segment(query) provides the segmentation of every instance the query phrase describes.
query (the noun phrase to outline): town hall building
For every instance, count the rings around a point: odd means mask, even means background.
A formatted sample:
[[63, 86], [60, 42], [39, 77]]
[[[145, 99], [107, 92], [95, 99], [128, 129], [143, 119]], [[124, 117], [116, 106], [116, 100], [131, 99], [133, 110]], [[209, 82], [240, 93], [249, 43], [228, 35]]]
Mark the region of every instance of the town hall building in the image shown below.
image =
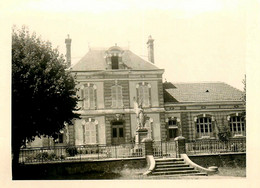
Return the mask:
[[162, 78], [164, 70], [156, 67], [154, 59], [154, 41], [150, 35], [147, 42], [148, 60], [145, 60], [131, 51], [116, 45], [108, 48], [90, 48], [87, 54], [77, 63], [71, 66], [71, 39], [67, 38], [65, 41], [67, 48], [66, 59], [67, 57], [68, 70], [76, 78], [77, 88], [77, 95], [79, 99], [78, 105], [81, 118], [73, 120], [73, 125], [66, 125], [59, 136], [58, 140], [46, 139], [37, 139], [29, 146], [70, 145], [117, 145], [134, 142], [137, 128], [137, 122], [135, 104], [135, 100], [139, 105], [141, 104], [146, 118], [145, 127], [148, 131], [148, 137], [156, 141], [172, 141], [176, 137], [182, 135], [190, 142], [202, 139], [219, 139], [217, 134], [226, 128], [231, 134], [231, 138], [238, 138], [246, 136], [246, 128], [245, 119], [243, 115], [245, 108], [242, 98], [242, 91], [222, 82], [209, 83], [179, 83], [163, 82]]

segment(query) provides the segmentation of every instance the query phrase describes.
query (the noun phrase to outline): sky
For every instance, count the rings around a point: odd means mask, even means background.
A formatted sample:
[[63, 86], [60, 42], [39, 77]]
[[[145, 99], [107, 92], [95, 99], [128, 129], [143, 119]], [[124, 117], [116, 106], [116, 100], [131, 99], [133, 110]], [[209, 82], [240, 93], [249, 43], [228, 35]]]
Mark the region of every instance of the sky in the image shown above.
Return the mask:
[[165, 70], [163, 79], [172, 82], [213, 82], [218, 81], [225, 82], [243, 91], [243, 86], [242, 81], [246, 72], [247, 23], [246, 14], [245, 1], [239, 0], [147, 0], [140, 1], [136, 0], [97, 0], [93, 1], [85, 0], [25, 0], [21, 1], [17, 0], [3, 2], [1, 8], [2, 14], [11, 26], [15, 24], [19, 29], [22, 25], [28, 26], [29, 30], [41, 36], [43, 40], [47, 40], [51, 42], [54, 47], [58, 47], [60, 53], [65, 54], [66, 50], [64, 41], [68, 34], [72, 40], [72, 64], [74, 64], [87, 53], [90, 47], [105, 47], [109, 48], [117, 43], [118, 46], [130, 48], [130, 50], [147, 60], [147, 48], [146, 44], [149, 34], [154, 38], [154, 47], [155, 65]]

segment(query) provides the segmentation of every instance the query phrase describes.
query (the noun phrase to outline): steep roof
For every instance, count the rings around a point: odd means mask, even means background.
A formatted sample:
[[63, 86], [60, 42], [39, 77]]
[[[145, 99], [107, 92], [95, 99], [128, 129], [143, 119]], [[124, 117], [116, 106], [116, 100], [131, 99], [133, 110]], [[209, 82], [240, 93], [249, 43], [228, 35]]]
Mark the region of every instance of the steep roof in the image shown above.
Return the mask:
[[243, 92], [225, 83], [221, 82], [216, 82], [214, 83], [172, 83], [172, 87], [169, 87], [170, 83], [164, 83], [164, 96], [166, 96], [165, 101], [166, 102], [207, 102], [228, 101], [241, 101], [242, 93]]
[[[102, 49], [93, 49], [95, 50], [90, 50], [80, 61], [73, 66], [71, 67], [73, 72], [74, 71], [82, 71], [101, 70], [106, 70], [108, 66], [106, 62], [105, 55], [106, 57], [106, 50]], [[159, 68], [154, 65], [154, 64], [143, 59], [129, 50], [124, 50], [122, 54], [122, 60], [123, 64], [130, 69], [137, 70], [154, 70]]]

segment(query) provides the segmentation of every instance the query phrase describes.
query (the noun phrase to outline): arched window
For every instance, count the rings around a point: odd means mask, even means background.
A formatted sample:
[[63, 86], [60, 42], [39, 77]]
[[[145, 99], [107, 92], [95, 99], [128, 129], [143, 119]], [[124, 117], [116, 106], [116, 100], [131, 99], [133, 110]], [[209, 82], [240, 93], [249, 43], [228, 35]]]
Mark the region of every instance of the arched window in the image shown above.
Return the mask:
[[83, 129], [83, 143], [86, 144], [94, 144], [98, 143], [97, 138], [97, 126], [98, 122], [94, 119], [90, 118], [86, 120], [84, 120], [82, 121]]
[[233, 116], [229, 117], [229, 123], [230, 131], [233, 137], [234, 136], [245, 136], [245, 124], [244, 117], [240, 116]]
[[151, 85], [147, 83], [143, 82], [137, 85], [137, 96], [138, 104], [142, 104], [143, 107], [150, 107], [151, 105]]
[[199, 138], [208, 137], [212, 136], [212, 121], [211, 117], [198, 117], [196, 121], [196, 127], [197, 137]]
[[96, 109], [96, 86], [93, 84], [88, 84], [90, 83], [83, 85], [82, 84], [81, 90], [82, 106], [83, 109]]
[[116, 85], [115, 85], [111, 87], [112, 104], [112, 108], [119, 108], [123, 107], [123, 103], [122, 90], [122, 86]]

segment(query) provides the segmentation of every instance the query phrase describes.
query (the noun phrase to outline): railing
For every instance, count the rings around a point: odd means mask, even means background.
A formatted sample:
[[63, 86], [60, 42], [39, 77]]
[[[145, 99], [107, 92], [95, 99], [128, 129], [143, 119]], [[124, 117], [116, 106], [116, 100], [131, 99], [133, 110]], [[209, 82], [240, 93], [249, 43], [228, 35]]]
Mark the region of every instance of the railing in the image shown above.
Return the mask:
[[47, 147], [35, 148], [37, 147], [31, 148], [21, 149], [19, 159], [19, 163], [44, 163], [55, 162], [76, 161], [80, 161], [102, 159], [122, 158], [141, 157], [145, 157], [145, 151], [144, 144], [140, 144], [136, 145], [132, 144], [123, 144], [121, 145], [115, 145], [117, 146], [109, 145], [111, 146], [103, 145], [90, 145], [68, 146], [59, 146]]
[[188, 143], [186, 143], [186, 151], [188, 155], [191, 154], [211, 154], [216, 153], [214, 154], [221, 153], [240, 152], [245, 152], [246, 150], [246, 139], [240, 139], [238, 140], [231, 140], [223, 142], [224, 141], [214, 140], [205, 140]]
[[153, 144], [153, 156], [156, 157], [177, 157], [176, 146], [176, 142], [169, 142], [155, 141]]

